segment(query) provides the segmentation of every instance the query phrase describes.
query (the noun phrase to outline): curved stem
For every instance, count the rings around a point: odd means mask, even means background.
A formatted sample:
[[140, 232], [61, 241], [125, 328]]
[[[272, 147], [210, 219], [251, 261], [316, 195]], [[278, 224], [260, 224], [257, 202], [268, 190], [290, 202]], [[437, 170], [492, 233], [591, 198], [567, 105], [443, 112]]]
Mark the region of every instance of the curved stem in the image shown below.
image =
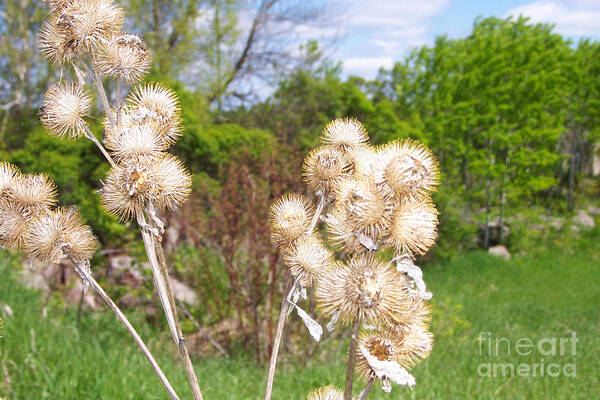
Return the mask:
[[326, 200], [326, 196], [324, 194], [319, 196], [319, 200], [315, 212], [311, 221], [311, 224], [309, 228], [309, 232], [313, 233], [312, 232], [315, 228], [318, 222], [324, 208]]
[[272, 390], [277, 361], [285, 324], [291, 304], [290, 300], [294, 292], [298, 286], [298, 282], [291, 275], [288, 281], [288, 287], [290, 281], [293, 280], [292, 286], [287, 295], [282, 301], [282, 305], [280, 310], [273, 347], [271, 354], [265, 396], [265, 400], [271, 400]]
[[[272, 395], [272, 390], [277, 361], [285, 324], [291, 304], [290, 300], [299, 285], [298, 281], [291, 276], [290, 277], [286, 286], [289, 286], [289, 282], [293, 280], [292, 286], [282, 301], [282, 303], [278, 319], [277, 327], [270, 359], [269, 367], [264, 400], [270, 400]], [[318, 204], [310, 224], [308, 231], [310, 232], [314, 231], [325, 205], [326, 195], [320, 195]]]
[[168, 273], [166, 266], [166, 262], [163, 249], [160, 242], [158, 240], [154, 240], [156, 253], [158, 258], [160, 269], [164, 279], [168, 302], [174, 319], [174, 327], [177, 334], [176, 342], [179, 353], [185, 368], [188, 379], [192, 389], [195, 400], [202, 400], [202, 395], [197, 376], [196, 376], [182, 331], [180, 322], [174, 297], [173, 298], [172, 290]]
[[87, 270], [87, 268], [81, 266], [74, 262], [77, 272], [88, 281], [102, 299], [115, 314], [125, 327], [134, 339], [136, 343], [151, 365], [155, 372], [158, 376], [172, 400], [179, 400], [178, 396], [169, 382], [167, 378], [143, 341], [126, 317], [93, 277]]
[[345, 389], [344, 396], [344, 400], [352, 400], [352, 390], [354, 375], [356, 356], [356, 345], [358, 341], [358, 337], [359, 329], [360, 325], [357, 318], [353, 323], [352, 334], [350, 340], [348, 357]]
[[87, 125], [84, 125], [84, 129], [85, 137], [89, 139], [93, 142], [95, 143], [95, 144], [105, 157], [112, 167], [115, 167], [116, 165], [113, 159], [102, 145], [97, 139], [91, 131]]
[[358, 400], [365, 400], [368, 396], [373, 386], [375, 379], [375, 375], [371, 374], [364, 389], [362, 390], [357, 399]]
[[115, 126], [115, 122], [109, 102], [99, 73], [96, 67], [97, 63], [96, 59], [95, 54], [92, 47], [90, 45], [89, 50], [90, 57], [92, 61], [92, 67], [91, 74], [95, 84], [101, 101], [104, 109], [112, 128], [116, 127]]

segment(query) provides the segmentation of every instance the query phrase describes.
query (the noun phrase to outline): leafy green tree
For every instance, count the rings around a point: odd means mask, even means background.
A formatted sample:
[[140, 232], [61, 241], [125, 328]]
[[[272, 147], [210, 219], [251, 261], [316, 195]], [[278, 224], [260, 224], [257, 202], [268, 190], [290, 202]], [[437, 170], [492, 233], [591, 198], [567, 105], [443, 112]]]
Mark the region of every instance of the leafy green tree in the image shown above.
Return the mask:
[[562, 142], [564, 150], [569, 156], [569, 162], [567, 186], [567, 192], [568, 210], [574, 210], [574, 193], [576, 185], [576, 175], [581, 170], [583, 158], [593, 156], [593, 152], [597, 150], [594, 143], [598, 141], [600, 130], [600, 43], [585, 39], [580, 41], [571, 59], [568, 75], [567, 112], [567, 123]]
[[[498, 216], [502, 222], [507, 206], [520, 204], [556, 186], [555, 168], [561, 157], [557, 150], [557, 144], [565, 122], [566, 69], [571, 51], [568, 41], [552, 31], [552, 26], [544, 24], [529, 24], [526, 18], [512, 19], [489, 18], [476, 21], [471, 34], [465, 39], [438, 38], [432, 47], [424, 47], [413, 52], [403, 64], [397, 66], [386, 75], [388, 82], [378, 85], [375, 95], [386, 96], [394, 100], [399, 114], [416, 121], [421, 121], [426, 143], [431, 146], [440, 159], [441, 169], [447, 174], [448, 184], [463, 186], [466, 198], [474, 209], [485, 208], [486, 233], [492, 215]], [[489, 242], [486, 234], [485, 245]]]

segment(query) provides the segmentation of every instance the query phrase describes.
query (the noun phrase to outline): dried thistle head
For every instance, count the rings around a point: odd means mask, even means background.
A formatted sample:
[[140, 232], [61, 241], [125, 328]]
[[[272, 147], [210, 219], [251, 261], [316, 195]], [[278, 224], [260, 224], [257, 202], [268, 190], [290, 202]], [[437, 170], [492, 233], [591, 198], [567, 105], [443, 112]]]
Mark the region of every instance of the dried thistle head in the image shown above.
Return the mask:
[[13, 206], [9, 201], [3, 200], [0, 204], [0, 245], [5, 248], [11, 250], [19, 250], [23, 244], [25, 235], [28, 229], [29, 224], [39, 211], [25, 216], [23, 214], [18, 208]]
[[175, 142], [181, 133], [181, 122], [180, 109], [177, 96], [174, 91], [159, 83], [151, 83], [139, 86], [129, 98], [126, 107], [126, 113], [130, 117], [132, 122], [138, 124], [148, 124], [152, 126], [161, 144], [167, 148]]
[[66, 4], [57, 11], [56, 25], [59, 31], [78, 47], [87, 48], [93, 45], [97, 45], [109, 39], [113, 34], [117, 34], [121, 29], [124, 19], [124, 11], [111, 0], [76, 0], [69, 3], [71, 4]]
[[50, 178], [43, 174], [25, 174], [17, 177], [11, 182], [12, 194], [10, 201], [12, 205], [22, 214], [24, 218], [32, 218], [39, 211], [43, 211], [55, 205], [57, 201], [57, 193], [55, 184]]
[[369, 253], [354, 256], [347, 265], [340, 263], [328, 271], [317, 284], [316, 296], [317, 304], [325, 316], [330, 317], [339, 314], [343, 322], [348, 324], [356, 320], [360, 323], [369, 323], [393, 325], [406, 320], [411, 304], [411, 299], [408, 289], [408, 283], [404, 275]]
[[393, 205], [387, 203], [385, 198], [381, 195], [372, 180], [366, 177], [354, 177], [341, 180], [335, 189], [335, 205], [336, 209], [341, 210], [339, 214], [345, 214], [346, 218], [345, 222], [350, 225], [355, 232], [363, 233], [371, 238], [375, 241], [382, 237], [389, 227], [393, 209]]
[[279, 199], [272, 205], [270, 215], [271, 237], [274, 244], [279, 247], [286, 248], [302, 236], [309, 233], [308, 231], [313, 213], [313, 208], [303, 196], [295, 194], [286, 194]]
[[97, 66], [99, 71], [105, 75], [113, 79], [123, 80], [129, 83], [137, 82], [146, 74], [150, 67], [152, 58], [151, 53], [144, 42], [137, 35], [129, 34], [119, 34], [113, 36], [99, 46], [99, 51], [97, 59]]
[[362, 253], [367, 251], [367, 248], [360, 243], [356, 234], [355, 226], [350, 223], [345, 209], [333, 209], [327, 216], [325, 220], [326, 224], [327, 236], [333, 245], [340, 248], [343, 253]]
[[344, 392], [332, 385], [328, 385], [330, 386], [322, 387], [308, 394], [307, 400], [344, 400]]
[[56, 14], [43, 23], [38, 34], [37, 45], [43, 57], [49, 60], [52, 64], [59, 65], [70, 62], [80, 53], [79, 41], [73, 38], [71, 34], [62, 30], [57, 24], [58, 16]]
[[58, 13], [64, 9], [65, 8], [70, 6], [78, 0], [43, 0], [48, 6], [48, 7], [52, 13]]
[[389, 246], [394, 247], [399, 254], [407, 254], [413, 256], [425, 254], [430, 247], [434, 244], [437, 236], [438, 212], [430, 199], [427, 197], [420, 200], [413, 200], [400, 204], [396, 210], [393, 219], [387, 243]]
[[127, 114], [122, 114], [120, 123], [116, 127], [105, 130], [106, 135], [104, 140], [106, 147], [110, 150], [117, 161], [123, 165], [127, 164], [128, 160], [144, 157], [155, 158], [165, 149], [151, 125], [145, 124], [129, 124], [130, 120]]
[[324, 129], [321, 138], [322, 142], [330, 145], [341, 150], [346, 150], [362, 146], [368, 144], [368, 135], [363, 125], [355, 119], [349, 118], [340, 118], [329, 123]]
[[88, 114], [92, 104], [92, 99], [82, 86], [72, 83], [63, 82], [51, 85], [46, 94], [44, 102], [40, 109], [39, 113], [41, 122], [52, 135], [59, 137], [66, 136], [70, 138], [76, 138], [82, 135], [87, 125], [83, 118]]
[[409, 139], [405, 139], [383, 146], [380, 150], [380, 154], [382, 173], [381, 179], [384, 186], [391, 188], [391, 193], [399, 197], [417, 198], [434, 190], [439, 181], [439, 169], [437, 159], [429, 149], [419, 142]]
[[11, 185], [14, 179], [20, 175], [20, 172], [17, 167], [7, 162], [0, 162], [0, 201], [7, 199], [12, 196], [12, 192]]
[[310, 189], [316, 193], [331, 194], [341, 179], [349, 176], [353, 173], [354, 166], [350, 157], [341, 150], [331, 146], [322, 146], [310, 152], [303, 162], [303, 175]]
[[333, 255], [330, 250], [324, 246], [321, 239], [316, 235], [306, 235], [298, 239], [284, 254], [284, 262], [289, 267], [292, 274], [300, 283], [304, 287], [310, 287], [323, 276], [326, 271], [332, 266], [333, 260]]
[[360, 348], [361, 346], [368, 351], [368, 353], [379, 361], [396, 362], [403, 368], [408, 369], [412, 368], [421, 360], [427, 357], [432, 349], [433, 336], [424, 325], [411, 325], [406, 329], [400, 330], [396, 330], [384, 328], [376, 331], [366, 331], [360, 334], [357, 349], [356, 371], [366, 380], [373, 374], [373, 368], [369, 364], [367, 359], [363, 354]]
[[100, 192], [101, 201], [103, 205], [109, 213], [119, 216], [121, 220], [131, 220], [142, 208], [146, 203], [149, 197], [157, 193], [157, 189], [156, 180], [153, 175], [153, 163], [151, 159], [147, 158], [141, 158], [132, 160], [126, 165], [113, 167], [108, 174], [104, 186]]
[[68, 257], [77, 262], [90, 259], [94, 254], [97, 244], [89, 226], [83, 224], [80, 214], [75, 207], [60, 207], [54, 210], [43, 213], [37, 218], [31, 222], [24, 238], [24, 249], [30, 257], [43, 262], [59, 262], [61, 258]]
[[176, 157], [170, 154], [164, 154], [152, 163], [151, 174], [155, 182], [155, 192], [150, 199], [155, 204], [163, 210], [172, 210], [181, 205], [187, 198], [191, 191], [191, 177], [180, 160]]

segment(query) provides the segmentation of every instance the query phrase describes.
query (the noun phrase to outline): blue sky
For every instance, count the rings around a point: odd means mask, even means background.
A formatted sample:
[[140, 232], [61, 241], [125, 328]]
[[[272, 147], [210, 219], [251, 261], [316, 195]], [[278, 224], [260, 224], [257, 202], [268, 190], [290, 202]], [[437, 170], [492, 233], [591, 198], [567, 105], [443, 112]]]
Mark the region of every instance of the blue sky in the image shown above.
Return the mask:
[[[547, 22], [556, 24], [555, 31], [576, 40], [583, 36], [600, 41], [600, 0], [546, 0], [530, 1], [508, 0], [501, 1], [451, 0], [336, 0], [334, 8], [340, 12], [341, 28], [337, 31], [341, 38], [331, 57], [344, 63], [344, 75], [352, 74], [372, 79], [380, 67], [390, 67], [396, 61], [401, 60], [410, 48], [432, 43], [436, 36], [447, 34], [451, 37], [464, 37], [470, 33], [474, 19], [480, 15], [484, 17], [493, 16], [504, 17], [521, 14], [530, 17], [533, 22]], [[326, 28], [322, 28], [324, 36], [331, 33]]]

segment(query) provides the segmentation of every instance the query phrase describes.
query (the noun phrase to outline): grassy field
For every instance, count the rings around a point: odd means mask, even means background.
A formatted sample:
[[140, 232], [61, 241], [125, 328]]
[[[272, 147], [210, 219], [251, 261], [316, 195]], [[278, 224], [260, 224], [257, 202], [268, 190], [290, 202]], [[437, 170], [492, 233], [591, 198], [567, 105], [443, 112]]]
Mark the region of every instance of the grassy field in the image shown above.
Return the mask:
[[[600, 395], [600, 257], [600, 230], [596, 229], [577, 240], [546, 240], [535, 253], [515, 257], [509, 262], [479, 252], [463, 255], [447, 263], [427, 266], [425, 277], [435, 296], [434, 328], [437, 338], [430, 358], [413, 370], [418, 384], [413, 390], [395, 386], [391, 394], [384, 394], [379, 388], [373, 391], [371, 399], [496, 399], [598, 399]], [[51, 305], [43, 318], [40, 295], [19, 286], [5, 262], [0, 268], [0, 302], [12, 307], [13, 316], [6, 318], [0, 342], [0, 397], [12, 399], [165, 399], [166, 395], [144, 359], [130, 343], [129, 338], [109, 313], [85, 313], [77, 326], [76, 311]], [[206, 399], [260, 399], [263, 391], [264, 368], [242, 359], [204, 359], [195, 362]], [[274, 399], [304, 399], [307, 392], [321, 385], [332, 383], [342, 386], [344, 379], [344, 366], [341, 353], [336, 361], [308, 360], [301, 368], [286, 364], [277, 372]], [[191, 398], [186, 386], [185, 375], [174, 360], [165, 333], [158, 335], [137, 315], [132, 315], [134, 324], [149, 341], [166, 373], [182, 398]], [[574, 333], [577, 339], [575, 353], [569, 340]], [[563, 337], [563, 355], [559, 349]]]

